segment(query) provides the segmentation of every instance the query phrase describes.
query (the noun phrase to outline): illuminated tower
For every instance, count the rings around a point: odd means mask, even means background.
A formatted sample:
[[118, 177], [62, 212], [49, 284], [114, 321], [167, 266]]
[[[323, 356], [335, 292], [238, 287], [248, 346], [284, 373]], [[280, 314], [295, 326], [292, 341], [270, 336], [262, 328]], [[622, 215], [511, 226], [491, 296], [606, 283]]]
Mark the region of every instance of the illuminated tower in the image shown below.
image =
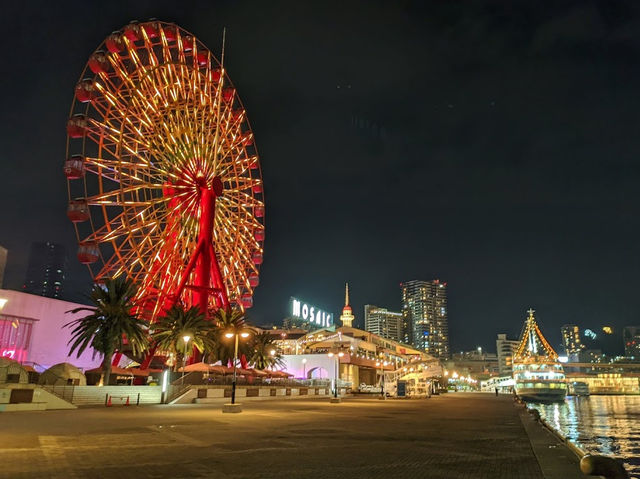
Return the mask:
[[402, 294], [403, 338], [405, 342], [438, 358], [449, 358], [448, 318], [447, 311], [447, 283], [436, 279], [431, 281], [414, 280], [401, 283]]
[[354, 315], [353, 315], [351, 306], [349, 304], [349, 292], [348, 283], [346, 283], [345, 290], [345, 305], [342, 311], [340, 318], [341, 322], [344, 327], [351, 327], [354, 319]]

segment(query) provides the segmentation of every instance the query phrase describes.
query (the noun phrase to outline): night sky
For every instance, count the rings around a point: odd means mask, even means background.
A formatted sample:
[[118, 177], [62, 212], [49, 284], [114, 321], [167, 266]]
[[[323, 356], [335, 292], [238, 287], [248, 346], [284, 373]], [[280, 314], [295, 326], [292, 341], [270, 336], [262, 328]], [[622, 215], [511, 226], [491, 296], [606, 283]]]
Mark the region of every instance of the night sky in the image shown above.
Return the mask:
[[560, 341], [559, 327], [566, 322], [594, 328], [607, 324], [616, 328], [640, 322], [638, 318], [639, 265], [638, 243], [640, 202], [638, 154], [640, 150], [640, 3], [631, 1], [512, 2], [498, 1], [187, 2], [3, 2], [0, 13], [3, 36], [0, 188], [0, 244], [10, 250], [5, 286], [19, 289], [24, 279], [30, 242], [47, 240], [66, 244], [70, 252], [69, 299], [74, 300], [91, 285], [87, 270], [75, 260], [75, 235], [66, 215], [66, 183], [62, 170], [66, 139], [65, 128], [75, 84], [88, 58], [108, 34], [134, 19], [173, 21], [193, 33], [218, 55], [223, 27], [227, 27], [226, 67], [249, 114], [260, 153], [265, 184], [267, 237], [261, 280], [250, 315], [255, 324], [277, 323], [286, 315], [289, 296], [297, 296], [340, 315], [345, 281], [349, 282], [357, 321], [363, 324], [362, 306], [367, 302], [399, 311], [401, 280], [438, 278], [448, 282], [450, 333], [453, 351], [483, 346], [494, 351], [497, 332], [518, 336], [527, 308], [532, 307], [553, 346]]

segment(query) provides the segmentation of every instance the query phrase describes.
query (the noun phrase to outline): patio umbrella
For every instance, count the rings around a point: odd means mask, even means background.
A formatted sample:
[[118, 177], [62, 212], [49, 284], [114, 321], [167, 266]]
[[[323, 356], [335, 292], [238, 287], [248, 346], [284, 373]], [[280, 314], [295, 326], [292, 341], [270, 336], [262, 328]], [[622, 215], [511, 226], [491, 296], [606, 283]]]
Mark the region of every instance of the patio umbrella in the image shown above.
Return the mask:
[[269, 371], [268, 373], [270, 377], [275, 378], [286, 378], [294, 376], [292, 375], [294, 374], [290, 374], [283, 371]]
[[199, 362], [197, 363], [191, 364], [184, 367], [179, 368], [178, 371], [181, 372], [210, 372], [211, 368], [213, 367], [208, 364], [203, 362]]
[[254, 375], [258, 377], [266, 377], [270, 374], [266, 371], [253, 369], [254, 368], [249, 368], [251, 369], [247, 369], [247, 370], [252, 372], [253, 374]]
[[213, 374], [224, 375], [231, 374], [233, 373], [233, 369], [234, 368], [225, 366], [219, 365], [215, 365], [217, 366], [210, 366], [209, 371], [209, 372]]

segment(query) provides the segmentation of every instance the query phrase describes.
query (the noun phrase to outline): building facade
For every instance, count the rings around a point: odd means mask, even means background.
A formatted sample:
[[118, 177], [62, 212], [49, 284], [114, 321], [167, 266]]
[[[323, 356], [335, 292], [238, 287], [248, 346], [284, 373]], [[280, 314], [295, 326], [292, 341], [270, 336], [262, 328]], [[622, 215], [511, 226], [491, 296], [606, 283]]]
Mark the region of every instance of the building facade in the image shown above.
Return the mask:
[[581, 340], [579, 327], [574, 324], [566, 324], [561, 327], [561, 333], [563, 346], [566, 354], [570, 361], [577, 361], [579, 354], [585, 347]]
[[75, 353], [69, 357], [69, 344], [72, 334], [72, 328], [64, 326], [70, 322], [87, 314], [86, 312], [69, 313], [69, 311], [82, 307], [90, 306], [63, 301], [17, 291], [0, 289], [0, 299], [4, 305], [0, 312], [0, 357], [6, 357], [42, 370], [62, 362], [68, 362], [82, 369], [91, 369], [101, 364], [101, 354], [95, 354], [90, 346], [79, 356]]
[[412, 280], [401, 284], [402, 296], [403, 333], [404, 342], [412, 345], [418, 349], [424, 351], [437, 358], [446, 359], [450, 356], [448, 327], [447, 284], [436, 279], [431, 281]]
[[365, 330], [372, 333], [385, 338], [400, 342], [404, 340], [403, 331], [403, 317], [402, 313], [394, 312], [388, 310], [374, 305], [364, 305]]
[[66, 250], [64, 246], [59, 244], [48, 242], [32, 242], [25, 280], [23, 287], [23, 292], [46, 297], [58, 299], [62, 299], [64, 283], [66, 272]]
[[450, 371], [455, 371], [462, 375], [466, 376], [471, 375], [475, 378], [481, 378], [499, 374], [499, 365], [497, 355], [493, 353], [488, 353], [479, 348], [476, 350], [452, 354], [451, 360], [445, 362], [446, 368]]
[[285, 365], [284, 369], [298, 378], [311, 379], [322, 379], [338, 377], [344, 385], [355, 390], [361, 385], [375, 385], [380, 383], [383, 372], [403, 374], [410, 374], [413, 370], [411, 365], [419, 361], [430, 363], [429, 370], [434, 377], [441, 377], [443, 373], [440, 361], [424, 352], [400, 343], [357, 328], [342, 326], [334, 330], [326, 329], [317, 330], [301, 335], [301, 331], [265, 330], [274, 338], [276, 347], [284, 356]]
[[513, 356], [519, 344], [519, 340], [513, 340], [507, 339], [507, 334], [498, 334], [496, 342], [496, 347], [498, 362], [498, 368], [500, 376], [511, 375], [513, 371]]
[[625, 357], [631, 357], [635, 359], [640, 358], [640, 326], [628, 326], [623, 328], [623, 336], [625, 352]]

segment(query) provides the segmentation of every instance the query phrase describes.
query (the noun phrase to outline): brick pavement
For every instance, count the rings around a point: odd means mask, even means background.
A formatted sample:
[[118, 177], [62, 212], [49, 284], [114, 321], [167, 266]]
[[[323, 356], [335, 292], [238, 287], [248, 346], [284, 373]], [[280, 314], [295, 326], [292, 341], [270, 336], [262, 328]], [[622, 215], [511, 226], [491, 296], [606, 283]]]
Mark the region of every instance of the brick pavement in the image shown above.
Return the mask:
[[223, 415], [218, 405], [159, 406], [0, 414], [0, 478], [189, 478], [350, 478], [543, 478], [542, 473], [511, 398], [489, 395], [456, 393], [420, 400], [347, 399], [340, 404], [329, 404], [326, 399], [312, 399], [254, 402], [245, 405], [245, 412], [239, 415]]

